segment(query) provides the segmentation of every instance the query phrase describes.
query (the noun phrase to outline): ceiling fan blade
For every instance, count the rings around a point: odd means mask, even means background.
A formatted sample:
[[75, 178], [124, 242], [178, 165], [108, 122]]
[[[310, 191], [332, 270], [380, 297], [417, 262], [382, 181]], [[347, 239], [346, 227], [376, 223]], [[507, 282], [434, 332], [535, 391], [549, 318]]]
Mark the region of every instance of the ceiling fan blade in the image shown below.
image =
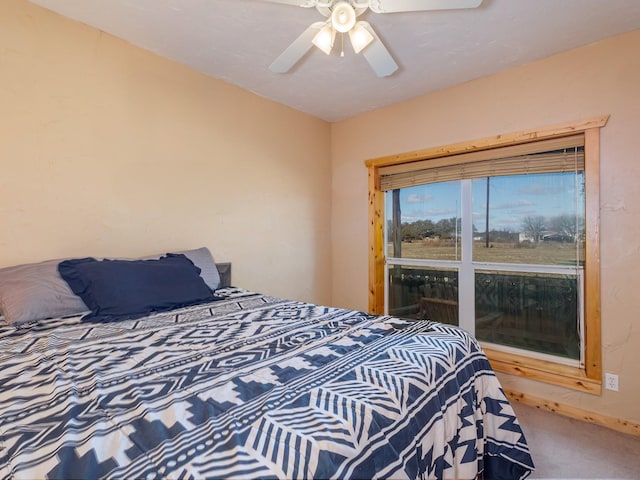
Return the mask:
[[317, 3], [317, 0], [262, 0], [263, 2], [284, 4], [308, 8], [315, 7]]
[[325, 5], [316, 5], [316, 9], [324, 16], [326, 17], [330, 17], [332, 12], [330, 7], [329, 7]]
[[418, 11], [442, 10], [457, 9], [476, 8], [481, 4], [483, 0], [369, 0], [369, 5], [371, 10], [376, 13], [388, 13]]
[[363, 50], [362, 54], [370, 65], [378, 77], [385, 77], [394, 73], [398, 68], [398, 66], [393, 58], [368, 22], [361, 21], [360, 24], [374, 37], [374, 41]]
[[309, 27], [295, 40], [289, 46], [270, 66], [269, 69], [276, 73], [286, 73], [314, 46], [312, 41], [315, 36], [322, 28], [325, 24], [325, 22], [315, 22]]

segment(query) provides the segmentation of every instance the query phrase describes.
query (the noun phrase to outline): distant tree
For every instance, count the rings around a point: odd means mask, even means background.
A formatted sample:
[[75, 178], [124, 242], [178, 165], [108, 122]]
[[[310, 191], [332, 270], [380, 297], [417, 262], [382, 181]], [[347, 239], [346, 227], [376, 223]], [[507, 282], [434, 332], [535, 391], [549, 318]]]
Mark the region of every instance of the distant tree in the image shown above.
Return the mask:
[[545, 228], [545, 218], [542, 216], [528, 216], [523, 219], [522, 228], [523, 232], [528, 236], [535, 242], [537, 243], [540, 241], [542, 233]]
[[564, 241], [575, 241], [579, 226], [580, 220], [576, 221], [576, 217], [571, 215], [566, 214], [554, 217], [549, 220], [549, 227], [566, 240]]
[[421, 239], [434, 235], [434, 227], [433, 223], [429, 220], [419, 220], [414, 222], [408, 223], [403, 223], [401, 227], [401, 231], [402, 241], [407, 241]]
[[456, 233], [456, 223], [457, 225], [457, 231], [460, 232], [461, 226], [460, 219], [455, 217], [447, 219], [443, 219], [434, 224], [433, 221], [427, 219], [414, 221], [410, 223], [406, 222], [401, 225], [401, 231], [402, 241], [406, 241], [417, 240], [431, 237], [450, 238], [454, 238]]
[[437, 222], [434, 227], [435, 233], [438, 236], [442, 238], [454, 238], [456, 233], [456, 223], [458, 223], [458, 230], [460, 226], [456, 217], [452, 217], [447, 219], [443, 219]]

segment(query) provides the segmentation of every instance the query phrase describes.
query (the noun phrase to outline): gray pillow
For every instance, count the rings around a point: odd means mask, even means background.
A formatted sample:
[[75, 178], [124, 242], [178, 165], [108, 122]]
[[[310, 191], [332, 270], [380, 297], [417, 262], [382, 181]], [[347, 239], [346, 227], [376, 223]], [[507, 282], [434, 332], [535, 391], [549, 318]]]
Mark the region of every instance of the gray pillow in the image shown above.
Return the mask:
[[56, 259], [34, 264], [21, 265], [0, 269], [0, 311], [4, 317], [4, 321], [10, 324], [15, 324], [82, 313], [89, 310], [82, 300], [74, 294], [66, 282], [59, 274], [57, 268], [62, 259]]
[[[58, 272], [58, 264], [65, 259], [56, 259], [39, 263], [22, 265], [0, 269], [0, 313], [6, 323], [16, 324], [51, 318], [80, 314], [89, 310], [80, 297], [76, 296]], [[197, 249], [171, 253], [185, 254], [201, 271], [200, 275], [210, 289], [216, 290], [220, 283], [220, 277], [213, 258], [207, 247]], [[146, 257], [146, 259], [159, 258], [166, 253]]]
[[181, 253], [188, 257], [195, 265], [201, 269], [200, 275], [208, 286], [214, 291], [220, 286], [221, 279], [213, 257], [207, 247], [202, 247], [202, 248], [180, 252], [174, 252], [180, 254]]

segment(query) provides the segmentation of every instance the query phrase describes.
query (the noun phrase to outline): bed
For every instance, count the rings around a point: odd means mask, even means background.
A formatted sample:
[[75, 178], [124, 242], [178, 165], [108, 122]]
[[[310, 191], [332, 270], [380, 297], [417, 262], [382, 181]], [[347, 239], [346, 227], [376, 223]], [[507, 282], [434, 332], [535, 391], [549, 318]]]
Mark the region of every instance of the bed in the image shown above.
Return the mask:
[[[25, 479], [119, 478], [124, 479], [274, 478], [525, 479], [534, 467], [520, 424], [477, 341], [460, 328], [429, 321], [411, 321], [278, 298], [229, 286], [229, 264], [224, 264], [215, 291], [215, 299], [129, 318], [106, 321], [81, 313], [19, 323], [0, 322], [0, 478]], [[0, 270], [0, 289], [7, 284]]]

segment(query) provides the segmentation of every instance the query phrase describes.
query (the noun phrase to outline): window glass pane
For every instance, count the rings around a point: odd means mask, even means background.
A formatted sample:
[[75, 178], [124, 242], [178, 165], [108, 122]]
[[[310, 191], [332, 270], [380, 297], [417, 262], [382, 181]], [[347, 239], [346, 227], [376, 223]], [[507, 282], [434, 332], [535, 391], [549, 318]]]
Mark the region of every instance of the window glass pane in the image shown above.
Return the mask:
[[475, 335], [480, 340], [578, 360], [580, 359], [578, 287], [578, 277], [573, 275], [516, 273], [508, 272], [477, 272], [475, 278], [476, 316]]
[[460, 226], [461, 181], [455, 181], [404, 188], [386, 192], [385, 197], [387, 248], [386, 255], [389, 257], [402, 258], [448, 260], [461, 260]]
[[473, 261], [527, 264], [567, 265], [584, 264], [584, 172], [537, 174], [491, 177], [473, 180], [473, 221], [474, 240]]
[[454, 269], [389, 265], [389, 314], [395, 316], [429, 320], [458, 325], [458, 272]]

